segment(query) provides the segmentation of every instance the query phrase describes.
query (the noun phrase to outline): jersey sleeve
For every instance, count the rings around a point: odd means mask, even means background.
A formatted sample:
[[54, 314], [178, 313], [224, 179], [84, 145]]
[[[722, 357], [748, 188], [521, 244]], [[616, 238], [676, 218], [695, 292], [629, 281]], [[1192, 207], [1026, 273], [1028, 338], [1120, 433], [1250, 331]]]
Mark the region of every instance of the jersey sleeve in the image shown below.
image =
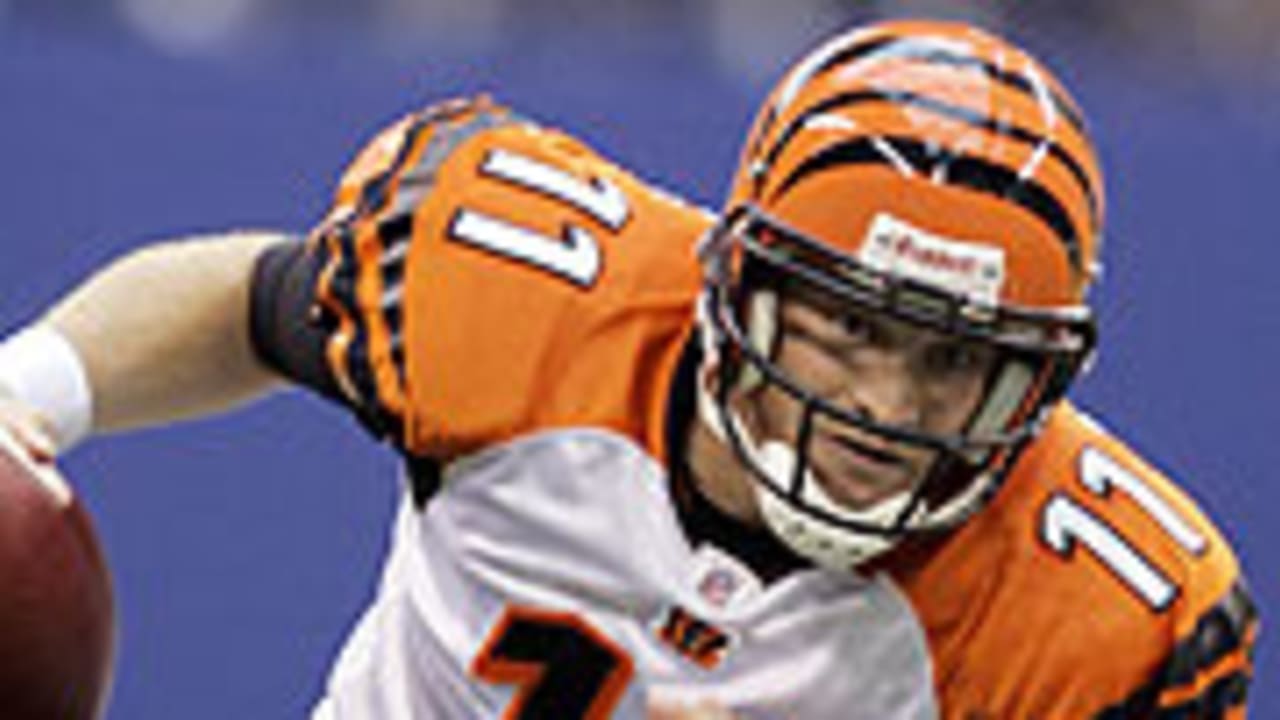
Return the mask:
[[1114, 435], [1065, 402], [1020, 459], [991, 505], [955, 533], [926, 564], [901, 573], [903, 585], [925, 622], [946, 717], [1211, 718], [1244, 718], [1258, 623], [1238, 561], [1228, 542], [1192, 499], [1169, 478]]
[[536, 429], [573, 424], [596, 425], [649, 435], [663, 373], [674, 366], [699, 279], [693, 246], [709, 222], [704, 214], [651, 188], [570, 137], [527, 120], [484, 98], [448, 102], [408, 116], [385, 131], [357, 158], [341, 183], [332, 212], [308, 240], [307, 253], [315, 258], [314, 302], [323, 340], [323, 360], [337, 392], [372, 432], [410, 455], [445, 461]]

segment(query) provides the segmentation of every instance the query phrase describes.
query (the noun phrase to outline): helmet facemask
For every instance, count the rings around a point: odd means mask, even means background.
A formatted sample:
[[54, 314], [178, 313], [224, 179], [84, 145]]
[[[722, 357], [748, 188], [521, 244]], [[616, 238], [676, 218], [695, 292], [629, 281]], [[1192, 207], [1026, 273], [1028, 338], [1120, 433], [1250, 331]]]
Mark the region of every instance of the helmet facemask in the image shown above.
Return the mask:
[[[1094, 332], [1086, 308], [1058, 311], [1022, 309], [987, 303], [868, 267], [860, 260], [790, 227], [748, 203], [729, 212], [704, 245], [706, 284], [700, 312], [707, 370], [699, 386], [699, 416], [731, 448], [748, 471], [765, 524], [796, 552], [824, 566], [847, 569], [864, 563], [909, 537], [934, 534], [953, 528], [990, 501], [1025, 442], [1036, 434], [1048, 409], [1061, 395], [1092, 350]], [[949, 336], [990, 344], [998, 353], [976, 408], [958, 432], [941, 434], [910, 426], [886, 423], [820, 395], [809, 383], [776, 363], [782, 328], [778, 319], [780, 299], [797, 293], [824, 298], [824, 304], [878, 315]], [[926, 471], [910, 486], [861, 508], [838, 503], [824, 487], [812, 463], [813, 431], [818, 424], [850, 428], [854, 435], [932, 456]], [[776, 387], [800, 407], [797, 425], [779, 437], [762, 437], [738, 408], [744, 395], [766, 386]]]

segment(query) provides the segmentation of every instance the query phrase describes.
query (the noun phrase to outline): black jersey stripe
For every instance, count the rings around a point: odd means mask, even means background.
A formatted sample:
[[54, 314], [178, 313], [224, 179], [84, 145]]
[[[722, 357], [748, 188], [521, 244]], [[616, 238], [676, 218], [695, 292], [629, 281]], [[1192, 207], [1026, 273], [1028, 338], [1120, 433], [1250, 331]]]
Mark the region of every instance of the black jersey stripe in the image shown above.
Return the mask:
[[1217, 679], [1203, 692], [1191, 699], [1163, 709], [1156, 709], [1159, 698], [1165, 691], [1193, 685], [1201, 674], [1212, 669], [1232, 654], [1243, 650], [1251, 656], [1252, 648], [1245, 646], [1257, 621], [1257, 610], [1244, 583], [1237, 582], [1222, 600], [1202, 615], [1191, 634], [1176, 645], [1148, 682], [1123, 701], [1096, 715], [1098, 720], [1118, 720], [1135, 717], [1155, 717], [1164, 720], [1183, 718], [1220, 718], [1228, 709], [1245, 704], [1251, 676], [1247, 669], [1236, 670]]
[[1244, 671], [1236, 671], [1216, 680], [1202, 693], [1196, 697], [1173, 706], [1161, 708], [1153, 715], [1158, 720], [1222, 720], [1231, 709], [1245, 705], [1252, 677]]
[[[397, 150], [395, 158], [386, 170], [373, 178], [362, 188], [357, 217], [370, 218], [375, 224], [376, 236], [381, 247], [381, 259], [396, 253], [396, 246], [410, 241], [412, 233], [412, 213], [394, 213], [392, 188], [400, 185], [409, 169], [408, 163], [412, 153], [423, 137], [432, 127], [430, 112], [424, 112], [413, 120]], [[357, 384], [365, 398], [365, 422], [376, 434], [400, 439], [404, 419], [383, 405], [378, 391], [366, 319], [362, 313], [356, 313], [357, 340], [348, 347], [349, 363], [355, 381], [357, 370], [361, 377]], [[387, 313], [383, 306], [380, 311], [392, 345], [390, 351], [399, 387], [405, 387], [405, 374], [403, 356], [393, 350], [402, 331], [398, 313]], [[383, 293], [394, 292], [400, 287], [402, 273], [396, 273], [395, 264], [380, 263], [379, 271]]]
[[1136, 693], [1124, 702], [1110, 707], [1094, 716], [1094, 720], [1131, 720], [1135, 718], [1150, 718], [1154, 720], [1222, 720], [1231, 709], [1245, 706], [1252, 677], [1244, 671], [1236, 671], [1216, 680], [1202, 693], [1190, 699], [1171, 706], [1157, 707], [1159, 687], [1154, 685], [1144, 687], [1140, 693]]
[[[421, 114], [414, 128], [436, 128], [414, 165], [407, 165], [408, 151], [404, 153], [398, 177], [396, 197], [385, 199], [384, 218], [378, 224], [379, 234], [384, 246], [384, 258], [396, 258], [382, 264], [384, 297], [402, 298], [404, 278], [409, 244], [412, 240], [413, 220], [416, 212], [434, 188], [439, 169], [462, 143], [486, 129], [513, 122], [513, 117], [494, 108], [480, 107], [480, 101], [449, 103], [439, 109], [429, 108]], [[402, 301], [382, 303], [383, 318], [389, 330], [391, 342], [390, 353], [402, 387], [406, 387]], [[419, 142], [416, 137], [404, 147], [411, 148]], [[468, 110], [477, 110], [474, 115], [467, 117]]]
[[370, 178], [360, 190], [356, 210], [357, 217], [364, 216], [378, 212], [387, 204], [393, 179], [402, 172], [410, 154], [424, 132], [430, 128], [429, 121], [421, 117], [417, 117], [406, 131], [394, 158], [383, 171]]
[[964, 188], [1006, 200], [1030, 212], [1051, 229], [1063, 245], [1064, 251], [1076, 272], [1085, 273], [1080, 238], [1066, 210], [1050, 192], [1034, 180], [1022, 178], [1009, 169], [980, 158], [952, 152], [910, 137], [894, 136], [863, 136], [832, 145], [809, 157], [788, 175], [771, 194], [771, 201], [775, 202], [801, 182], [827, 171], [851, 165], [873, 164], [895, 167], [894, 154], [923, 176], [940, 178], [944, 184]]
[[[384, 293], [398, 293], [403, 284], [405, 250], [400, 246], [412, 240], [413, 211], [425, 190], [415, 190], [415, 199], [400, 197], [405, 180], [414, 185], [416, 166], [409, 165], [412, 154], [426, 133], [433, 131], [466, 108], [466, 103], [434, 106], [421, 112], [411, 120], [388, 167], [368, 179], [357, 193], [356, 205], [352, 216], [331, 229], [338, 255], [329, 290], [345, 310], [351, 325], [352, 336], [346, 348], [344, 362], [356, 397], [350, 399], [358, 418], [375, 436], [401, 441], [404, 421], [402, 416], [384, 404], [379, 390], [369, 329], [370, 312], [378, 312], [388, 330], [390, 346], [381, 350], [389, 353], [399, 386], [405, 388], [405, 368], [402, 333], [403, 313], [400, 307], [387, 307], [385, 303], [373, 309], [363, 308], [357, 293], [361, 263], [356, 247], [363, 228], [370, 222], [381, 250], [378, 269]], [[385, 260], [401, 258], [393, 263]]]
[[406, 387], [405, 362], [403, 351], [403, 301], [387, 302], [385, 298], [402, 296], [407, 260], [407, 246], [412, 240], [412, 213], [401, 213], [377, 224], [377, 233], [384, 250], [380, 267], [384, 300], [380, 305], [380, 311], [390, 337], [392, 363], [396, 370], [401, 387]]
[[1200, 672], [1210, 669], [1226, 657], [1238, 651], [1246, 640], [1246, 635], [1257, 620], [1257, 610], [1244, 583], [1236, 583], [1224, 599], [1204, 613], [1197, 622], [1194, 631], [1176, 646], [1170, 658], [1167, 673], [1170, 686], [1192, 684]]
[[371, 433], [380, 438], [391, 436], [399, 437], [398, 432], [401, 426], [399, 419], [385, 409], [378, 401], [377, 384], [368, 346], [369, 338], [366, 319], [360, 309], [357, 297], [358, 267], [356, 244], [356, 231], [352, 225], [344, 222], [333, 228], [339, 257], [329, 287], [332, 296], [342, 307], [351, 325], [351, 337], [346, 348], [344, 367], [356, 396], [349, 399], [358, 419]]
[[[346, 349], [346, 366], [353, 385], [359, 397], [354, 399], [358, 419], [377, 437], [401, 440], [404, 419], [383, 404], [379, 391], [368, 324], [370, 320], [362, 309], [357, 293], [360, 260], [355, 248], [362, 223], [370, 220], [384, 256], [388, 253], [405, 227], [392, 219], [378, 217], [392, 199], [393, 181], [402, 174], [413, 149], [430, 126], [420, 116], [407, 128], [393, 160], [386, 169], [370, 178], [359, 191], [354, 217], [339, 228], [338, 240], [343, 256], [338, 266], [333, 287], [334, 294], [349, 311], [353, 327], [353, 336]], [[404, 383], [402, 366], [393, 362], [402, 388]]]
[[997, 120], [983, 113], [911, 91], [878, 88], [842, 93], [825, 99], [800, 113], [783, 130], [764, 158], [765, 167], [772, 167], [790, 143], [812, 118], [839, 109], [866, 103], [886, 103], [909, 106], [964, 123], [998, 136], [1008, 138], [1033, 148], [1045, 148], [1048, 154], [1063, 164], [1075, 180], [1089, 207], [1091, 224], [1096, 229], [1100, 222], [1100, 209], [1097, 191], [1078, 161], [1058, 144], [1031, 130]]
[[[374, 359], [377, 353], [387, 353], [402, 393], [407, 384], [404, 336], [403, 284], [405, 280], [408, 244], [412, 242], [414, 214], [434, 187], [437, 170], [461, 143], [483, 130], [511, 120], [496, 108], [484, 107], [481, 100], [464, 100], [439, 103], [420, 112], [410, 123], [389, 167], [368, 180], [358, 193], [357, 208], [352, 219], [336, 230], [342, 255], [332, 287], [335, 296], [349, 309], [354, 335], [346, 350], [346, 366], [356, 393], [357, 414], [374, 435], [401, 440], [404, 422], [402, 414], [385, 405], [379, 390]], [[376, 307], [362, 309], [356, 294], [360, 261], [356, 251], [357, 235], [365, 223], [371, 223], [380, 249], [377, 269], [381, 281], [382, 299]], [[376, 350], [370, 347], [369, 313], [377, 313], [388, 332], [388, 346]], [[413, 154], [425, 139], [426, 146], [413, 162]]]

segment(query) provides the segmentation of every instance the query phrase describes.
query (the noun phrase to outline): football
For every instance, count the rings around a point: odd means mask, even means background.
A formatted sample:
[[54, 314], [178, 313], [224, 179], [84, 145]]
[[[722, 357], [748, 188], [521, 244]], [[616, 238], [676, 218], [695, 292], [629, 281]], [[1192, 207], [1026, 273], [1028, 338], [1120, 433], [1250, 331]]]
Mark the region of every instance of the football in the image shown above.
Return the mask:
[[34, 462], [5, 429], [0, 429], [0, 717], [15, 720], [96, 718], [102, 715], [111, 680], [115, 638], [115, 611], [111, 582], [103, 552], [89, 516], [56, 468]]

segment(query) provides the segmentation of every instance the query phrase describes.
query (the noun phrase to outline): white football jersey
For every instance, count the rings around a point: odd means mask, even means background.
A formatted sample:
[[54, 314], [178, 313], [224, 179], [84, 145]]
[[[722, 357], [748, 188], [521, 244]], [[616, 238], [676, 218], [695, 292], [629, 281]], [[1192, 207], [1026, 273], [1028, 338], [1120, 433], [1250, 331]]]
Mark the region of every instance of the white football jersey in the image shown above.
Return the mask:
[[[447, 474], [443, 489], [421, 513], [408, 501], [400, 512], [382, 587], [338, 663], [316, 719], [403, 718], [475, 719], [504, 717], [565, 677], [582, 691], [573, 717], [643, 718], [649, 696], [716, 700], [747, 718], [848, 718], [917, 720], [936, 717], [926, 641], [908, 603], [887, 577], [868, 579], [816, 570], [796, 572], [766, 587], [733, 558], [710, 547], [692, 548], [678, 525], [665, 468], [628, 439], [608, 432], [575, 429], [547, 432], [502, 445], [461, 461]], [[492, 667], [527, 666], [506, 682], [485, 679]], [[699, 652], [697, 633], [713, 647], [708, 655]], [[530, 638], [528, 648], [519, 647], [522, 632]]]

